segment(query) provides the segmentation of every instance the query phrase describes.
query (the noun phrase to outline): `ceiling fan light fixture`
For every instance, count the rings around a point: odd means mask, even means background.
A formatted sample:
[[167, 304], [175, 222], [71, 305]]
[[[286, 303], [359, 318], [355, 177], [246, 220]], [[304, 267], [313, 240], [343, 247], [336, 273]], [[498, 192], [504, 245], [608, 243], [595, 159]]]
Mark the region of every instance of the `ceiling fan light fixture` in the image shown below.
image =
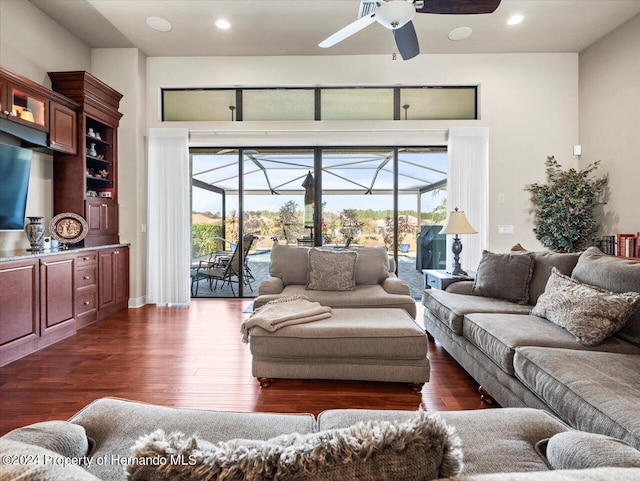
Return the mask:
[[412, 20], [416, 13], [413, 3], [405, 0], [390, 0], [378, 7], [375, 13], [375, 20], [388, 29], [396, 29], [400, 28]]

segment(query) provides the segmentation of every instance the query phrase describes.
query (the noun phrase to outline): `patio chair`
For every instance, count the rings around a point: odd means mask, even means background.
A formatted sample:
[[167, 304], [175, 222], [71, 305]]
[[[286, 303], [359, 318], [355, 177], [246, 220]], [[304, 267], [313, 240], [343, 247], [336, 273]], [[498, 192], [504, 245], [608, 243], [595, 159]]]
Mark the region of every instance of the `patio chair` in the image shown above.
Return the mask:
[[[230, 256], [229, 254], [212, 256], [213, 260], [209, 261], [200, 261], [200, 265], [197, 270], [198, 274], [208, 279], [212, 291], [218, 288], [218, 281], [222, 281], [221, 287], [228, 283], [235, 297], [235, 292], [233, 287], [233, 283], [238, 283], [241, 276], [240, 248], [236, 247]], [[242, 278], [243, 284], [248, 286], [253, 293], [251, 282], [255, 280], [247, 263], [247, 255], [257, 237], [251, 235], [247, 235], [243, 237], [243, 247], [242, 251], [244, 260], [242, 266]]]

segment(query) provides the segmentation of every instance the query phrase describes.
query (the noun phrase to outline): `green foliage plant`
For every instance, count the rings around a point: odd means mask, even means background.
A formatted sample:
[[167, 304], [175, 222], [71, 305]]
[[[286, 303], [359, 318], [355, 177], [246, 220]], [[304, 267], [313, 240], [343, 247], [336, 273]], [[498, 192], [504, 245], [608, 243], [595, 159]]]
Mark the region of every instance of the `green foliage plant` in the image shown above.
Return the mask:
[[594, 208], [608, 182], [608, 177], [592, 179], [591, 174], [597, 170], [600, 160], [581, 170], [571, 169], [565, 171], [553, 156], [548, 156], [546, 163], [547, 184], [533, 183], [524, 189], [532, 194], [534, 221], [536, 238], [552, 250], [560, 252], [578, 252], [587, 247], [594, 239], [594, 235], [599, 227], [594, 215]]
[[212, 252], [223, 250], [225, 248], [220, 241], [213, 238], [216, 237], [221, 237], [222, 231], [222, 227], [220, 223], [194, 223], [192, 226], [192, 257], [195, 258], [208, 255]]

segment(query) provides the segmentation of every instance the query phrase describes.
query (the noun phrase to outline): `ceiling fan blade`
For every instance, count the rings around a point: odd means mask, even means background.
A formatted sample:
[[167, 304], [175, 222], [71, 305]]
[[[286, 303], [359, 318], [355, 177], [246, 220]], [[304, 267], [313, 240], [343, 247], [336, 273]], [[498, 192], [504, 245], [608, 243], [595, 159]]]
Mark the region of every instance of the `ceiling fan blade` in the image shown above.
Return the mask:
[[364, 16], [353, 22], [332, 35], [320, 43], [319, 42], [319, 47], [326, 48], [332, 47], [334, 45], [363, 29], [375, 22], [375, 13]]
[[400, 54], [404, 60], [408, 60], [419, 54], [419, 45], [415, 29], [413, 23], [410, 21], [401, 27], [392, 31]]
[[419, 13], [446, 14], [482, 14], [493, 13], [497, 8], [502, 0], [424, 0], [424, 5], [420, 7], [416, 6], [416, 11]]

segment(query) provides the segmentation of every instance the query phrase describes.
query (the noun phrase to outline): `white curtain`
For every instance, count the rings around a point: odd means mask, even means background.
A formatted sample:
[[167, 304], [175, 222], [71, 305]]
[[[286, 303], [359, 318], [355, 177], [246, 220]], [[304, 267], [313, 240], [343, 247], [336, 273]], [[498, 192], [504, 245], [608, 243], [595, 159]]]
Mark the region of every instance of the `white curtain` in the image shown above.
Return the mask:
[[148, 159], [148, 208], [147, 219], [148, 229], [147, 302], [161, 306], [188, 306], [190, 301], [190, 177], [188, 129], [157, 129], [149, 130]]
[[[488, 246], [488, 174], [489, 152], [489, 128], [484, 127], [470, 128], [450, 128], [448, 142], [449, 168], [447, 194], [447, 202], [449, 213], [456, 207], [464, 211], [470, 224], [477, 230], [479, 234], [468, 234], [460, 236], [463, 247], [460, 257], [460, 262], [463, 270], [476, 270], [482, 255], [482, 250]], [[453, 255], [451, 251], [453, 236], [447, 235], [447, 270], [451, 270], [453, 263]]]

